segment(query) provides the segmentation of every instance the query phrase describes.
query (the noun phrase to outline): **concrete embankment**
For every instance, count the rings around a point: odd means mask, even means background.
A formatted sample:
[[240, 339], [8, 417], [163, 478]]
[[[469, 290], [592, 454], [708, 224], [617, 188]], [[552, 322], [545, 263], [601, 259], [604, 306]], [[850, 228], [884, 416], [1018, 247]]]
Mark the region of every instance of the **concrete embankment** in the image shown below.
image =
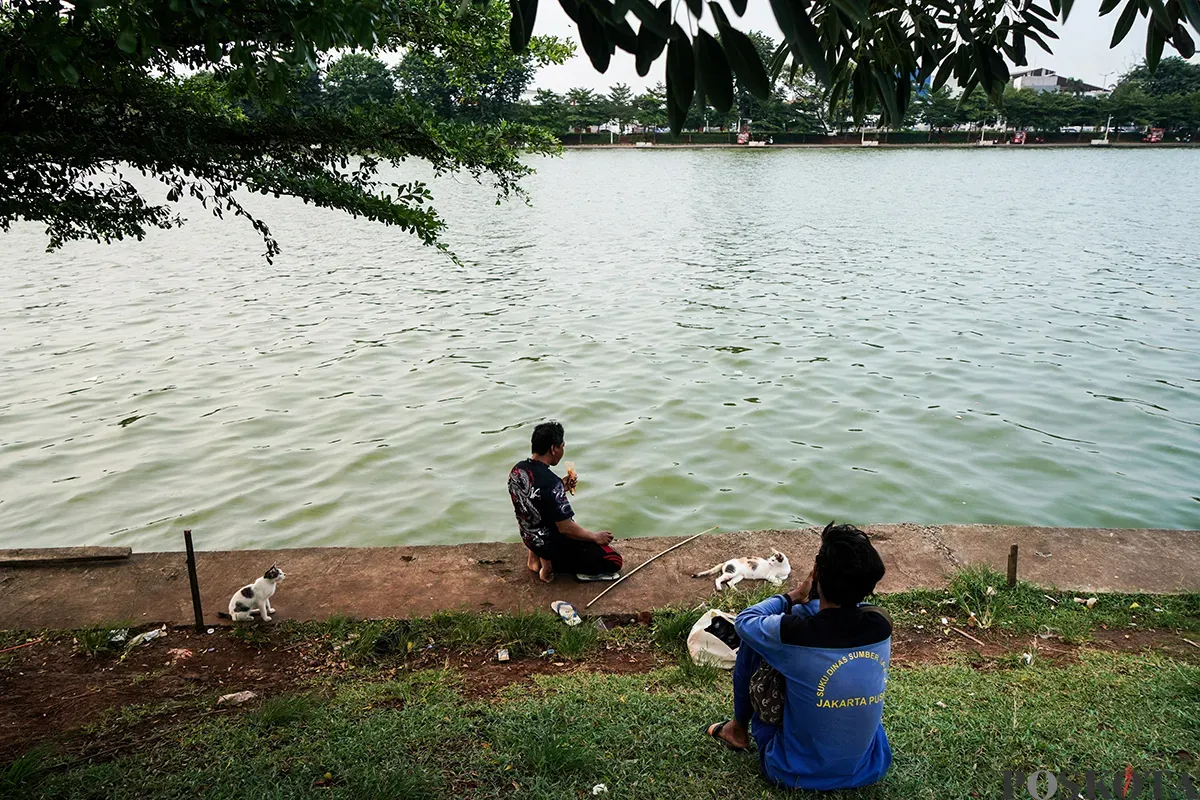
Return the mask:
[[[338, 614], [361, 618], [425, 616], [440, 610], [515, 611], [547, 608], [551, 600], [567, 599], [581, 608], [608, 584], [582, 584], [562, 575], [551, 584], [539, 583], [526, 569], [526, 551], [520, 543], [484, 543], [467, 545], [375, 548], [312, 548], [197, 552], [196, 559], [205, 620], [215, 624], [233, 592], [276, 562], [288, 574], [273, 601], [278, 619], [317, 620]], [[1200, 531], [1133, 529], [1090, 529], [968, 525], [882, 524], [867, 527], [888, 568], [881, 592], [943, 587], [948, 576], [960, 567], [982, 563], [1004, 572], [1011, 543], [1020, 545], [1019, 577], [1041, 585], [1081, 591], [1174, 593], [1200, 591]], [[0, 629], [74, 628], [119, 622], [189, 624], [193, 617], [185, 555], [181, 552], [134, 553], [123, 559], [105, 551], [103, 560], [48, 564], [24, 551], [20, 558], [1, 559], [0, 588]], [[713, 595], [712, 580], [690, 578], [690, 574], [735, 556], [766, 555], [774, 547], [788, 555], [797, 581], [808, 570], [819, 544], [819, 531], [803, 529], [708, 534], [664, 556], [606, 595], [588, 613], [625, 614], [681, 603], [697, 603]], [[625, 557], [627, 571], [685, 537], [627, 539], [614, 543]]]

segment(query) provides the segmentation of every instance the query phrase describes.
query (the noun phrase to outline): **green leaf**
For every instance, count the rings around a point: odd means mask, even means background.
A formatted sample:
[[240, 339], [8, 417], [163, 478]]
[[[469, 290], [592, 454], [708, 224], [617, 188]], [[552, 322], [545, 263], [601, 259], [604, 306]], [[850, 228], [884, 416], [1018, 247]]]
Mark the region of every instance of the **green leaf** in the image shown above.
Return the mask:
[[1156, 24], [1152, 24], [1148, 26], [1147, 34], [1146, 53], [1146, 67], [1152, 73], [1156, 70], [1161, 57], [1164, 43], [1164, 39]]
[[1036, 43], [1047, 53], [1052, 53], [1052, 49], [1036, 31], [1028, 30], [1030, 31], [1026, 31], [1026, 37], [1033, 40]]
[[[709, 7], [718, 26], [725, 55], [729, 65], [739, 80], [751, 94], [760, 100], [766, 101], [770, 94], [770, 82], [758, 53], [749, 36], [733, 28], [723, 10], [716, 2], [710, 2]], [[786, 55], [786, 49], [781, 47], [776, 52], [776, 56], [780, 58]]]
[[980, 81], [986, 92], [990, 94], [993, 90], [996, 77], [992, 72], [991, 65], [985, 46], [981, 41], [976, 40], [973, 44], [973, 55], [977, 71], [980, 77]]
[[932, 86], [935, 91], [943, 87], [949, 79], [955, 67], [955, 59], [952, 57], [946, 57], [937, 71], [933, 81]]
[[793, 0], [771, 0], [771, 5], [777, 21], [793, 51], [794, 56], [798, 56], [807, 68], [812, 71], [821, 83], [828, 85], [830, 78], [830, 72], [817, 30], [809, 17], [804, 3]]
[[1200, 0], [1181, 0], [1182, 9], [1186, 18], [1196, 30], [1200, 31]]
[[1100, 16], [1104, 16], [1110, 13], [1120, 5], [1120, 0], [1102, 0], [1099, 13]]
[[1190, 59], [1195, 53], [1195, 46], [1194, 42], [1181, 22], [1176, 27], [1172, 42], [1177, 51], [1185, 58]]
[[840, 11], [845, 14], [851, 19], [861, 24], [868, 24], [870, 21], [870, 14], [866, 3], [862, 0], [832, 0], [832, 4]]
[[690, 13], [694, 18], [698, 20], [701, 18], [703, 11], [703, 0], [684, 0]]
[[1169, 33], [1172, 29], [1174, 23], [1162, 0], [1145, 0], [1145, 4], [1149, 9], [1151, 13], [1153, 22], [1164, 32]]
[[577, 29], [584, 49], [596, 70], [601, 73], [606, 72], [612, 53], [603, 26], [589, 5], [583, 4], [578, 7]]
[[611, 45], [615, 46], [626, 52], [636, 54], [637, 50], [637, 35], [627, 21], [623, 19], [618, 22], [609, 21], [605, 26], [606, 34]]
[[670, 7], [670, 0], [663, 0], [657, 8], [648, 0], [630, 0], [631, 4], [630, 8], [642, 23], [642, 27], [647, 27], [664, 41], [671, 36]]
[[702, 29], [697, 32], [695, 41], [698, 71], [703, 83], [704, 93], [710, 100], [714, 108], [723, 113], [728, 113], [733, 106], [733, 77], [730, 65], [719, 43], [706, 31]]
[[643, 77], [647, 75], [651, 66], [661, 54], [666, 45], [666, 39], [660, 36], [649, 26], [643, 23], [640, 28], [637, 35], [637, 49], [635, 55], [635, 61], [637, 74]]
[[744, 15], [747, 8], [747, 0], [730, 0], [731, 6], [736, 14], [740, 17]]
[[878, 96], [882, 101], [885, 113], [883, 122], [889, 126], [899, 125], [902, 119], [896, 100], [895, 82], [893, 78], [878, 66], [874, 70], [874, 75]]
[[580, 6], [577, 0], [559, 0], [560, 5], [564, 11], [571, 20], [575, 21], [577, 25], [580, 15]]
[[1124, 9], [1116, 24], [1110, 44], [1110, 48], [1115, 48], [1127, 36], [1135, 21], [1140, 7], [1140, 0], [1128, 0]]
[[1026, 8], [1027, 11], [1043, 18], [1049, 21], [1056, 21], [1056, 15], [1042, 8], [1034, 3], [1030, 3]]
[[1061, 19], [1064, 24], [1067, 20], [1073, 7], [1074, 0], [1061, 0]]
[[[668, 58], [666, 72], [666, 104], [669, 127], [674, 135], [678, 135], [682, 129], [693, 98], [689, 96], [686, 106], [677, 101], [677, 93], [683, 93], [676, 83], [681, 77], [671, 69], [671, 65], [669, 43], [668, 48]], [[694, 95], [694, 72], [689, 72], [687, 76], [691, 78], [691, 95]], [[688, 63], [694, 70], [694, 64]]]
[[127, 54], [131, 54], [135, 52], [137, 48], [138, 38], [136, 32], [128, 28], [121, 31], [117, 38], [117, 45], [120, 50]]
[[525, 38], [527, 44], [531, 38], [534, 30], [538, 7], [538, 0], [521, 0], [520, 5], [525, 31]]
[[667, 46], [667, 59], [666, 66], [669, 94], [673, 99], [676, 105], [686, 113], [692, 103], [695, 92], [695, 63], [691, 44], [681, 28], [676, 24], [674, 33]]
[[509, 31], [510, 48], [516, 53], [524, 53], [529, 41], [529, 36], [523, 18], [520, 0], [509, 0], [511, 16]]
[[1035, 16], [1027, 16], [1025, 20], [1029, 26], [1037, 30], [1047, 37], [1053, 39], [1059, 38], [1057, 34], [1042, 20]]

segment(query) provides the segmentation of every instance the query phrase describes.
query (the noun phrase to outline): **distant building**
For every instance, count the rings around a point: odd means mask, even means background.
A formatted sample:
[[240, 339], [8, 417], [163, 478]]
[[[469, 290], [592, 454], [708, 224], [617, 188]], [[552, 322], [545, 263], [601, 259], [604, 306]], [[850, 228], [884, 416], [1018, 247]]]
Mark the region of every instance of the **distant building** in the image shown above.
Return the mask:
[[1040, 92], [1062, 92], [1080, 95], [1095, 96], [1107, 94], [1107, 90], [1102, 87], [1094, 86], [1079, 80], [1058, 75], [1052, 70], [1044, 68], [1036, 68], [1013, 73], [1010, 77], [1010, 84], [1017, 89], [1029, 89]]

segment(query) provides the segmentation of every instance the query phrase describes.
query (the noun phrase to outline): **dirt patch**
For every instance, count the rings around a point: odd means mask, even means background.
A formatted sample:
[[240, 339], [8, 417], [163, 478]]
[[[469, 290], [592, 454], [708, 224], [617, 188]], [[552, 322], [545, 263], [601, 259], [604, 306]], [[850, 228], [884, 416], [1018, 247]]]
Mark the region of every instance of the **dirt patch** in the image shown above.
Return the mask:
[[1155, 652], [1193, 663], [1200, 663], [1200, 649], [1190, 644], [1179, 634], [1167, 631], [1129, 629], [1113, 630], [1097, 629], [1089, 643], [1082, 646], [1062, 641], [1056, 637], [1044, 638], [1030, 634], [1015, 634], [1002, 631], [966, 631], [980, 641], [982, 645], [952, 630], [948, 633], [935, 626], [927, 629], [898, 628], [893, 632], [892, 653], [894, 666], [915, 666], [940, 663], [967, 655], [975, 667], [995, 667], [1000, 659], [1029, 652], [1043, 664], [1066, 664], [1078, 661], [1081, 649], [1126, 653]]
[[261, 693], [279, 690], [296, 684], [300, 675], [317, 673], [315, 666], [282, 649], [257, 649], [226, 634], [198, 635], [188, 630], [178, 631], [132, 651], [123, 662], [114, 653], [91, 659], [74, 653], [74, 646], [69, 639], [43, 642], [0, 656], [0, 695], [6, 699], [0, 706], [0, 764], [35, 744], [98, 721], [105, 711], [123, 706], [189, 699], [208, 693], [216, 694], [251, 689]]
[[[133, 728], [141, 745], [153, 738], [154, 728], [175, 718], [227, 712], [214, 706], [218, 695], [249, 689], [266, 696], [310, 690], [317, 679], [387, 680], [414, 668], [449, 668], [463, 673], [463, 692], [472, 699], [491, 699], [510, 684], [530, 684], [537, 676], [589, 672], [617, 674], [643, 673], [671, 664], [671, 658], [642, 641], [596, 649], [576, 661], [553, 655], [497, 661], [495, 651], [454, 651], [436, 648], [417, 653], [400, 666], [395, 662], [380, 670], [356, 668], [331, 641], [246, 641], [223, 627], [210, 636], [183, 628], [131, 652], [123, 662], [114, 654], [91, 658], [75, 654], [71, 639], [52, 639], [0, 655], [0, 765], [43, 742], [56, 743], [93, 758], [123, 744], [95, 740], [87, 728], [115, 711], [136, 704], [143, 709], [164, 706], [159, 716], [139, 719]], [[979, 669], [1002, 668], [1006, 657], [1019, 657], [1036, 645], [1037, 659], [1044, 664], [1069, 663], [1078, 659], [1080, 647], [1053, 640], [995, 632], [971, 632], [983, 645], [942, 629], [897, 628], [893, 637], [893, 663], [900, 667], [939, 663], [964, 654]], [[1125, 629], [1097, 632], [1089, 648], [1118, 652], [1155, 651], [1200, 664], [1200, 651], [1176, 633]]]

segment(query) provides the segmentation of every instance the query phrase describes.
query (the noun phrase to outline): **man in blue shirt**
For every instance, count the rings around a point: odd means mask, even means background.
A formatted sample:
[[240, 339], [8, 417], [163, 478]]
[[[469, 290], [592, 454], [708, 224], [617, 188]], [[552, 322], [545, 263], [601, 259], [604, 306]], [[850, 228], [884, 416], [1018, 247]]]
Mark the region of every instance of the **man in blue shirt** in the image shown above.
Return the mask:
[[751, 734], [757, 746], [763, 775], [781, 787], [826, 790], [859, 787], [881, 780], [891, 764], [891, 750], [882, 725], [883, 700], [890, 654], [891, 622], [884, 610], [862, 603], [885, 573], [883, 562], [865, 534], [853, 526], [829, 524], [822, 533], [822, 544], [806, 582], [788, 594], [774, 596], [740, 613], [734, 625], [741, 640], [733, 673], [735, 719], [706, 727], [706, 733], [735, 750], [748, 750]]

